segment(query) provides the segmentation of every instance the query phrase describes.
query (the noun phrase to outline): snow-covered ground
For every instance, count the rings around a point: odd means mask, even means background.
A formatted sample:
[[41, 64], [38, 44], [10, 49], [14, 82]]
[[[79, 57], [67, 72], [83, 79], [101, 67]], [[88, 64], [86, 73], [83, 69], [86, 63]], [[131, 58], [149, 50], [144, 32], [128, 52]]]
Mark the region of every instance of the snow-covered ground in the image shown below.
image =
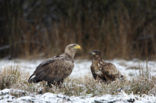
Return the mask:
[[[32, 102], [39, 103], [134, 103], [135, 100], [135, 103], [156, 103], [156, 97], [151, 95], [152, 96], [146, 95], [140, 96], [131, 94], [127, 94], [123, 91], [120, 93], [116, 95], [111, 95], [109, 94], [101, 96], [93, 96], [95, 97], [89, 96], [68, 96], [61, 94], [57, 94], [49, 93], [34, 95], [33, 94], [28, 96], [16, 97], [11, 95], [12, 92], [22, 92], [24, 91], [13, 89], [5, 89], [0, 91], [0, 103], [12, 102], [17, 103], [34, 103]], [[140, 69], [138, 68], [145, 68], [142, 70], [147, 71], [149, 71], [151, 76], [156, 76], [156, 61], [143, 61], [136, 59], [130, 61], [114, 59], [115, 60], [107, 60], [107, 62], [110, 62], [116, 65], [117, 69], [129, 79], [135, 78], [139, 73]], [[10, 66], [18, 66], [24, 72], [28, 72], [31, 74], [32, 74], [38, 64], [42, 62], [44, 60], [21, 60], [18, 59], [14, 60], [0, 60], [0, 71], [4, 68]], [[91, 61], [85, 60], [79, 60], [75, 61], [75, 66], [73, 71], [69, 78], [82, 78], [82, 79], [87, 76], [88, 77], [92, 78], [92, 76], [90, 70]]]
[[140, 96], [131, 94], [127, 95], [126, 93], [122, 92], [117, 95], [113, 95], [107, 94], [107, 95], [91, 97], [89, 96], [84, 97], [80, 96], [76, 97], [77, 96], [69, 96], [71, 97], [64, 95], [60, 94], [46, 93], [42, 95], [36, 95], [24, 96], [17, 98], [15, 96], [9, 95], [14, 92], [19, 93], [23, 93], [24, 91], [13, 89], [5, 89], [1, 91], [0, 92], [0, 103], [11, 103], [9, 102], [18, 103], [156, 103], [156, 97], [154, 96], [150, 96], [146, 95]]

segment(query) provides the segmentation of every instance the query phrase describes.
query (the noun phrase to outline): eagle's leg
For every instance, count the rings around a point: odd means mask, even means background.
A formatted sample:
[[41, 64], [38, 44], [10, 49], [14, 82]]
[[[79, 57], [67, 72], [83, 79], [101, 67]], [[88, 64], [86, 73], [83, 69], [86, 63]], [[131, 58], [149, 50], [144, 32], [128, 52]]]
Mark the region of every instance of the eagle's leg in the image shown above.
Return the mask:
[[98, 75], [96, 78], [97, 81], [101, 83], [102, 81], [102, 77], [101, 79]]
[[55, 86], [59, 87], [60, 89], [63, 83], [63, 79], [62, 79], [60, 80], [56, 82], [55, 81]]
[[62, 85], [63, 83], [63, 79], [62, 79], [56, 83], [58, 84], [56, 85]]
[[47, 85], [51, 88], [52, 87], [51, 82], [47, 82]]

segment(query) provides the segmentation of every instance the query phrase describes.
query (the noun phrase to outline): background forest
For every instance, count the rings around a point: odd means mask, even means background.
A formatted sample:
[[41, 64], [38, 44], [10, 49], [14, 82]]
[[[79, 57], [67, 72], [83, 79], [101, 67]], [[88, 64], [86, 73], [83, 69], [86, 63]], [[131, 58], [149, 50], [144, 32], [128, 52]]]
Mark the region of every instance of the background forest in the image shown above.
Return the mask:
[[0, 57], [3, 58], [32, 57], [47, 57], [55, 55], [61, 53], [64, 49], [65, 45], [72, 43], [77, 43], [83, 46], [83, 54], [81, 55], [86, 55], [90, 50], [95, 49], [101, 50], [103, 52], [103, 56], [108, 59], [117, 58], [132, 59], [130, 58], [152, 59], [156, 59], [156, 0], [0, 0]]

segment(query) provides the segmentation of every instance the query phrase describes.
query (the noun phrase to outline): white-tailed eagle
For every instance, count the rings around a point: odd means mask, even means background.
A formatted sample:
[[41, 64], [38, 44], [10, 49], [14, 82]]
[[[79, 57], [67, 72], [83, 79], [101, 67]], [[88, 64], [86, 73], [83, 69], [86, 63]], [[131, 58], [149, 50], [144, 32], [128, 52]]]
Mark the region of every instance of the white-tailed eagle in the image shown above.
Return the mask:
[[30, 83], [36, 83], [42, 81], [47, 81], [48, 85], [51, 86], [51, 84], [58, 85], [60, 85], [60, 83], [63, 83], [63, 80], [70, 75], [73, 69], [74, 65], [74, 57], [77, 52], [77, 51], [81, 49], [80, 45], [76, 44], [70, 44], [66, 46], [64, 53], [58, 56], [55, 56], [45, 61], [38, 65], [36, 69], [32, 75], [30, 77], [28, 81]]
[[122, 75], [121, 74], [117, 69], [112, 63], [108, 63], [103, 60], [105, 59], [102, 59], [101, 54], [101, 52], [97, 50], [95, 50], [90, 53], [92, 57], [92, 63], [91, 68], [90, 68], [94, 79], [97, 80], [103, 81], [108, 83], [109, 82], [113, 81], [117, 79], [124, 79], [124, 76]]

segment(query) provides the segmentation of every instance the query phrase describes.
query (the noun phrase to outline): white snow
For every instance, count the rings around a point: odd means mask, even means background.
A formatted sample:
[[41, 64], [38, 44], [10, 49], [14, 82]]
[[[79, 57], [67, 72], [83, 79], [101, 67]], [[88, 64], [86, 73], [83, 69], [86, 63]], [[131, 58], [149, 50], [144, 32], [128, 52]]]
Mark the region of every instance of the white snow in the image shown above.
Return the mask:
[[[30, 94], [27, 96], [16, 97], [10, 94], [13, 92], [26, 92], [26, 91], [11, 89], [13, 88], [9, 89], [6, 89], [0, 90], [0, 103], [6, 103], [10, 102], [17, 103], [133, 103], [133, 101], [135, 101], [134, 103], [156, 103], [156, 97], [152, 95], [145, 95], [141, 96], [132, 94], [127, 94], [123, 91], [120, 93], [116, 95], [111, 95], [109, 94], [101, 96], [96, 96], [92, 97], [91, 95], [85, 96], [68, 96], [61, 94], [46, 93], [44, 94]], [[139, 59], [130, 60], [130, 61], [114, 59], [115, 60], [107, 60], [107, 62], [109, 62], [113, 63], [122, 74], [127, 75], [125, 76], [129, 79], [134, 78], [139, 74], [139, 68], [143, 68], [144, 71], [149, 71], [151, 75], [152, 76], [156, 76], [156, 61], [147, 61], [149, 62], [138, 60]], [[14, 60], [0, 60], [0, 71], [6, 67], [11, 66], [16, 66], [20, 68], [23, 72], [29, 72], [31, 75], [36, 68], [43, 60], [24, 60], [16, 59]], [[76, 60], [74, 69], [72, 73], [69, 77], [70, 78], [82, 78], [82, 81], [87, 75], [87, 77], [92, 78], [92, 75], [90, 69], [91, 61], [87, 60]], [[147, 67], [148, 69], [148, 70], [146, 69]]]
[[[156, 103], [156, 97], [151, 95], [152, 96], [145, 95], [141, 96], [130, 94], [129, 95], [123, 92], [123, 91], [117, 95], [111, 95], [107, 94], [102, 96], [97, 96], [93, 97], [89, 96], [84, 97], [82, 96], [68, 96], [60, 94], [47, 93], [40, 95], [41, 94], [35, 95], [31, 94], [28, 96], [16, 97], [9, 94], [13, 91], [15, 92], [17, 91], [13, 89], [3, 89], [5, 90], [1, 90], [0, 93], [3, 92], [0, 96], [0, 103], [6, 103], [10, 102], [15, 103]], [[17, 90], [18, 93], [20, 91], [18, 90]]]

